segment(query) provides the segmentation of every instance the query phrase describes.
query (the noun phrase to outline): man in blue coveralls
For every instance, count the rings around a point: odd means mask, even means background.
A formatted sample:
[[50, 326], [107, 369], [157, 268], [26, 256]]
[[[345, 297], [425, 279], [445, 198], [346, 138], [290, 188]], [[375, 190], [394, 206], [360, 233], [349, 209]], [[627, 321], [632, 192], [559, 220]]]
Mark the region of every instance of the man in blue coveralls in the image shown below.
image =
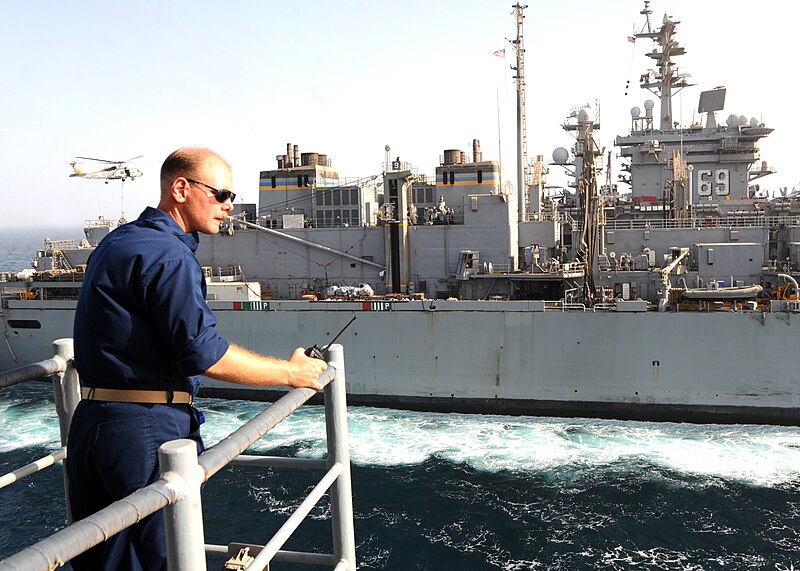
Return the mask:
[[[138, 219], [110, 233], [90, 256], [78, 303], [74, 327], [75, 363], [81, 379], [83, 400], [78, 405], [70, 428], [66, 466], [69, 477], [69, 499], [74, 521], [82, 519], [158, 479], [157, 449], [163, 442], [185, 437], [197, 442], [198, 453], [204, 451], [199, 429], [203, 417], [192, 405], [203, 375], [226, 381], [259, 386], [282, 385], [320, 389], [317, 379], [327, 366], [323, 361], [305, 356], [303, 348], [296, 349], [288, 361], [258, 355], [225, 341], [215, 330], [216, 319], [205, 302], [206, 282], [195, 254], [199, 233], [214, 234], [233, 207], [231, 166], [214, 151], [200, 148], [181, 148], [171, 154], [161, 167], [159, 208], [147, 208]], [[159, 511], [71, 561], [74, 570], [166, 570], [166, 551], [163, 514]]]

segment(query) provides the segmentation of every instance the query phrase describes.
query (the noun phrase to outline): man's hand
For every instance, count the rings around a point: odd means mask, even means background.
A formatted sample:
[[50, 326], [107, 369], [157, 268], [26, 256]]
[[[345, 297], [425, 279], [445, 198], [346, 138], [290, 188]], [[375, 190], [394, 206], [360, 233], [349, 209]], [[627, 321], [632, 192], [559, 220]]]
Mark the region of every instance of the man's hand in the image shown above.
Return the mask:
[[225, 381], [254, 386], [282, 386], [309, 388], [319, 391], [322, 387], [317, 380], [321, 373], [327, 369], [327, 363], [323, 360], [306, 356], [303, 348], [296, 349], [288, 361], [260, 355], [232, 344], [219, 361], [210, 367], [205, 373], [209, 377]]
[[319, 376], [327, 369], [327, 364], [325, 361], [307, 356], [304, 348], [300, 347], [295, 350], [289, 360], [290, 369], [289, 386], [296, 388], [309, 388], [319, 391], [322, 387], [318, 381]]

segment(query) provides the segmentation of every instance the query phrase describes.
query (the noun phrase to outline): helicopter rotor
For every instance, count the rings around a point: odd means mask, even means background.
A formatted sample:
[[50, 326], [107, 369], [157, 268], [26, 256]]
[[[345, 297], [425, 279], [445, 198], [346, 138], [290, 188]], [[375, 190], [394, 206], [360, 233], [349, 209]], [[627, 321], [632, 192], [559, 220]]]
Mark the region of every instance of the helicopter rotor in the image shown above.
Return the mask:
[[115, 161], [103, 159], [94, 158], [90, 157], [77, 156], [74, 158], [79, 159], [90, 160], [110, 164], [121, 165], [130, 161], [141, 158], [143, 155], [138, 155], [140, 156], [133, 157], [129, 159], [121, 161]]

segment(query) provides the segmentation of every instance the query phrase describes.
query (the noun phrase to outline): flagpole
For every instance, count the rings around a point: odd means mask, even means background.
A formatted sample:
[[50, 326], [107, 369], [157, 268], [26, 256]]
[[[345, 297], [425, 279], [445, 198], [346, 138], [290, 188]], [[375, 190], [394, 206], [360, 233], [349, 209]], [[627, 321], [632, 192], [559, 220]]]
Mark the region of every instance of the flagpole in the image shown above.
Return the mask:
[[498, 159], [500, 168], [499, 169], [499, 185], [498, 192], [502, 193], [503, 189], [502, 182], [502, 171], [503, 167], [502, 158], [501, 133], [500, 109], [499, 106], [499, 86], [496, 90], [497, 123], [498, 137]]

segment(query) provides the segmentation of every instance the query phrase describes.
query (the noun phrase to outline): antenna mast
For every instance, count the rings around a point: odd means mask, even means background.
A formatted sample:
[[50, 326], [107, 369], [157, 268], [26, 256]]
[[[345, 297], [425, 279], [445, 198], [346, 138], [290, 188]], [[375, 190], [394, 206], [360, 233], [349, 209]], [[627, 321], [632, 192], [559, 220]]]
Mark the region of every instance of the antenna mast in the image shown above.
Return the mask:
[[673, 20], [665, 14], [662, 26], [658, 30], [652, 31], [651, 20], [652, 11], [649, 7], [649, 1], [645, 0], [645, 7], [640, 13], [646, 17], [646, 22], [641, 32], [633, 34], [635, 38], [649, 38], [659, 46], [646, 55], [655, 62], [658, 71], [650, 71], [640, 77], [640, 87], [647, 89], [660, 98], [661, 112], [659, 128], [664, 132], [676, 128], [673, 122], [672, 95], [683, 88], [695, 85], [688, 82], [689, 75], [678, 71], [673, 58], [686, 54], [686, 49], [673, 39], [679, 20]]
[[524, 48], [523, 41], [523, 10], [529, 6], [517, 4], [513, 5], [517, 28], [517, 34], [516, 39], [512, 41], [516, 54], [516, 67], [510, 67], [516, 72], [515, 77], [517, 90], [517, 183], [519, 200], [518, 209], [518, 222], [524, 222], [526, 218], [527, 206], [527, 197], [528, 191], [526, 135], [525, 118]]

